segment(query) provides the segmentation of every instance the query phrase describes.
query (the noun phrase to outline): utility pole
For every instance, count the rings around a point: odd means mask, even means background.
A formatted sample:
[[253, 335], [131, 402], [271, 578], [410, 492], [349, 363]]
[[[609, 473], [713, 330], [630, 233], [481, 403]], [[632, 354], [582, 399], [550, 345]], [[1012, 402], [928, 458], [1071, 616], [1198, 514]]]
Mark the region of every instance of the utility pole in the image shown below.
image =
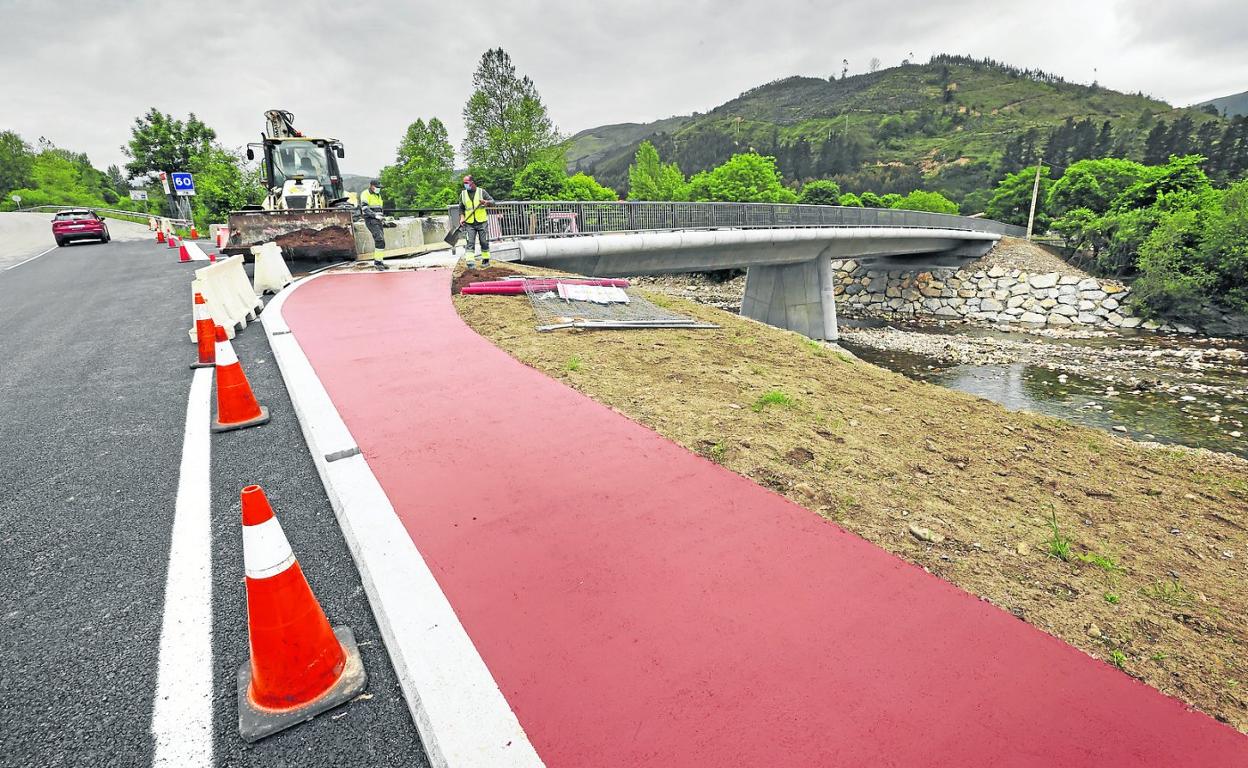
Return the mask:
[[1042, 158], [1037, 160], [1037, 169], [1034, 181], [1026, 237], [1028, 241], [1032, 240], [1034, 221], [1037, 204], [1041, 170], [1043, 164]]

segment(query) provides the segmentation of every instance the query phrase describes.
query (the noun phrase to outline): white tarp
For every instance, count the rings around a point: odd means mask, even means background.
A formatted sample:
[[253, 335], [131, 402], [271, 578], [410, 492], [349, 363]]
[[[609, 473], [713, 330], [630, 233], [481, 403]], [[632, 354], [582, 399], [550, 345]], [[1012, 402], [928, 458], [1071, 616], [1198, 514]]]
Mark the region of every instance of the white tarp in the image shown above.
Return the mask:
[[567, 300], [582, 301], [600, 304], [629, 303], [630, 298], [623, 288], [618, 287], [569, 284], [561, 282], [557, 284], [559, 297]]

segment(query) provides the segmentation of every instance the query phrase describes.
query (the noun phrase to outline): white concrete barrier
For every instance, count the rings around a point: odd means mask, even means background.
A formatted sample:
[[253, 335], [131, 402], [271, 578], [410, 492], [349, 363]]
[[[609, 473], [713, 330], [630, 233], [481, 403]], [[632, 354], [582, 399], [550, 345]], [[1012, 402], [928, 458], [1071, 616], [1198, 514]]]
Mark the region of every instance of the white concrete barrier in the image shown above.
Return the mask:
[[187, 240], [183, 242], [192, 261], [204, 261], [206, 262], [210, 260], [208, 256], [195, 241]]
[[281, 247], [271, 242], [256, 246], [252, 246], [250, 250], [254, 257], [254, 271], [253, 286], [256, 293], [262, 295], [266, 293], [276, 293], [293, 281], [293, 277], [283, 257]]
[[[255, 320], [263, 306], [263, 302], [256, 294], [244, 270], [242, 255], [237, 255], [196, 270], [195, 290], [203, 295], [214, 322], [226, 329], [229, 336], [233, 339], [233, 330], [245, 327], [248, 322]], [[192, 341], [196, 341], [193, 328], [187, 333]]]

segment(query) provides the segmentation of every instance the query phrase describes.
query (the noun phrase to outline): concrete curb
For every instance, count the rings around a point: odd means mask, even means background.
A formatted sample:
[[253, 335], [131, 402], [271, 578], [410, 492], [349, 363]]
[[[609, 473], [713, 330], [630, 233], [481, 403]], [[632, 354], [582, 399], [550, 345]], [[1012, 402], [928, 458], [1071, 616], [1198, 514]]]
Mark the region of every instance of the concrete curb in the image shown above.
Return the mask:
[[306, 441], [360, 575], [409, 708], [432, 766], [439, 767], [540, 766], [544, 765], [386, 495], [283, 316], [283, 303], [296, 289], [323, 274], [294, 282], [270, 301], [261, 321], [296, 411]]

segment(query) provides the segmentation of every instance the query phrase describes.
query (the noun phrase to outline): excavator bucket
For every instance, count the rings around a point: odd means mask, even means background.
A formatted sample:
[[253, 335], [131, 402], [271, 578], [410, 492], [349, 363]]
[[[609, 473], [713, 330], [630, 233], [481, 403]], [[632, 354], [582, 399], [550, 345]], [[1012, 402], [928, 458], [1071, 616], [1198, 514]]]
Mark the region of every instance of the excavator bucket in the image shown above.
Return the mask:
[[355, 258], [356, 252], [355, 240], [353, 232], [351, 211], [344, 209], [321, 209], [317, 210], [267, 210], [230, 212], [228, 219], [228, 241], [222, 251], [227, 254], [242, 253], [249, 257], [251, 246], [272, 242], [281, 246], [288, 258], [316, 261], [324, 261]]

